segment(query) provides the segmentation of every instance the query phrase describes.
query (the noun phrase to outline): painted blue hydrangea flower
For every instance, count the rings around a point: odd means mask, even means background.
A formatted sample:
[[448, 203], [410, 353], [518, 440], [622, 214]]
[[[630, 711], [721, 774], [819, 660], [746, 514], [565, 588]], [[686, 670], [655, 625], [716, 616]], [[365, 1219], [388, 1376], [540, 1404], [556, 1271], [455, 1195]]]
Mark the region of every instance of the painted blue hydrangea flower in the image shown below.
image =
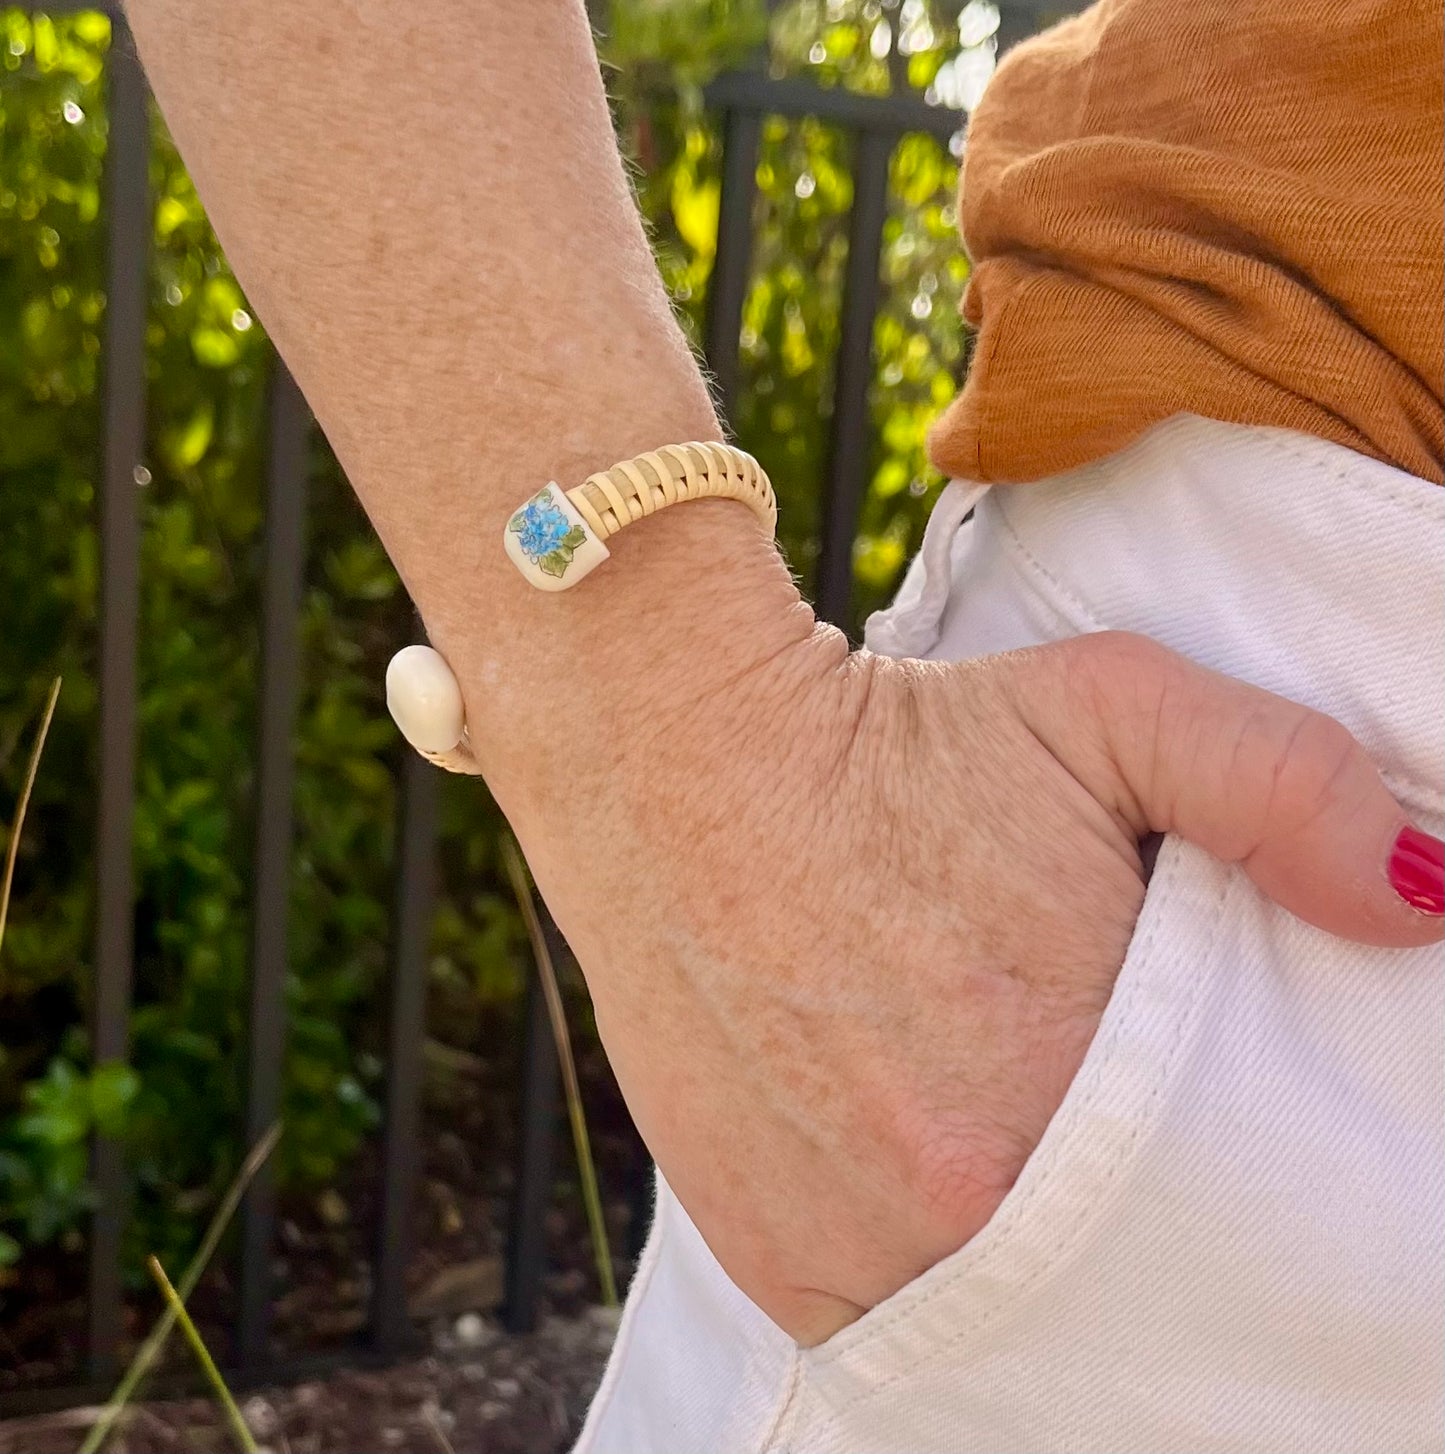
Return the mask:
[[586, 541], [585, 531], [572, 523], [557, 504], [550, 487], [544, 489], [513, 515], [508, 528], [519, 536], [519, 543], [524, 554], [545, 573], [557, 577], [564, 574], [577, 548]]

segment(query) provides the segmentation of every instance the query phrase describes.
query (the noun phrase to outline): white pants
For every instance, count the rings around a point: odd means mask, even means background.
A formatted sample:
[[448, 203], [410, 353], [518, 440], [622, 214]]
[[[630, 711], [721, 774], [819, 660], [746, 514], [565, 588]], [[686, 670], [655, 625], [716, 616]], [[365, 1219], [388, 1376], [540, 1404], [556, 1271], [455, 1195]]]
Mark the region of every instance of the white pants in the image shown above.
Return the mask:
[[[974, 1451], [978, 1454], [1203, 1454], [1203, 1450], [1323, 1454], [1438, 1454], [1445, 1445], [1445, 1034], [1441, 951], [1380, 951], [1333, 940], [1264, 901], [1243, 876], [1184, 843], [1166, 841], [1111, 1000], [1083, 1065], [1039, 1146], [993, 1219], [969, 1244], [817, 1349], [799, 1350], [731, 1284], [664, 1183], [659, 1183], [656, 1223], [629, 1296], [617, 1346], [578, 1447], [587, 1454], [864, 1454], [868, 1451]], [[957, 522], [974, 497], [951, 485], [896, 605], [869, 623], [873, 650], [956, 660], [1110, 627], [1147, 633], [1198, 661], [1335, 714], [1362, 739], [1411, 815], [1437, 833], [1445, 806], [1445, 490], [1313, 438], [1179, 417], [1119, 455], [1049, 482], [989, 492], [965, 526]]]

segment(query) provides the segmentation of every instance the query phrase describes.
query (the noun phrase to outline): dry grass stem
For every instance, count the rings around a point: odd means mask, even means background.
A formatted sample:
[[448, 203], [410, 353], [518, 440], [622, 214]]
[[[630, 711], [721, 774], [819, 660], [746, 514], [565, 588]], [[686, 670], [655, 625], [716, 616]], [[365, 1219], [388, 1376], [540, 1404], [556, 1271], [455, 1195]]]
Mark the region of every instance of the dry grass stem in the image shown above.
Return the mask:
[[28, 763], [26, 775], [18, 801], [14, 823], [9, 836], [3, 878], [0, 882], [0, 947], [3, 947], [12, 889], [13, 879], [23, 827], [45, 743], [55, 710], [63, 679], [57, 676], [52, 683]]
[[[250, 1182], [272, 1152], [281, 1134], [280, 1122], [271, 1127], [248, 1154], [206, 1230], [201, 1242], [178, 1284], [178, 1296], [182, 1304], [189, 1298], [214, 1253]], [[141, 1381], [158, 1358], [177, 1320], [176, 1313], [168, 1303], [160, 1318], [140, 1346], [106, 1406], [81, 1447], [80, 1454], [98, 1454], [127, 1406], [134, 1397]]]
[[179, 1322], [183, 1334], [224, 1412], [227, 1421], [243, 1454], [258, 1454], [258, 1447], [242, 1414], [175, 1288], [171, 1284], [159, 1260], [153, 1255], [147, 1259], [147, 1266], [175, 1320]]

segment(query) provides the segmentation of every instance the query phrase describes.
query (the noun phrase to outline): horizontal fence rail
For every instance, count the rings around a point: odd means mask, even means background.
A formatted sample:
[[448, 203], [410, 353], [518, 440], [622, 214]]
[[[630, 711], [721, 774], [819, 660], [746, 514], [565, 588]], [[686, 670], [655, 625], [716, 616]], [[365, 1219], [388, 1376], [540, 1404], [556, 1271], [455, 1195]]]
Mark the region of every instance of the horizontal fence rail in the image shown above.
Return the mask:
[[[45, 6], [53, 14], [95, 9], [110, 15], [107, 267], [101, 482], [100, 788], [96, 824], [95, 980], [91, 1030], [96, 1063], [126, 1058], [131, 1007], [135, 890], [132, 841], [135, 786], [141, 481], [145, 454], [145, 328], [151, 231], [149, 98], [131, 37], [117, 3]], [[813, 118], [841, 128], [853, 137], [853, 197], [822, 505], [817, 610], [830, 622], [845, 624], [852, 585], [852, 544], [868, 479], [873, 343], [891, 157], [900, 136], [917, 131], [946, 142], [960, 130], [961, 116], [908, 96], [866, 96], [754, 70], [719, 76], [705, 90], [722, 135], [720, 221], [705, 327], [705, 349], [725, 413], [734, 411], [739, 392], [741, 323], [749, 285], [759, 144], [765, 117]], [[402, 766], [391, 937], [386, 1086], [369, 1326], [363, 1345], [330, 1357], [273, 1363], [269, 1347], [276, 1215], [273, 1173], [264, 1168], [247, 1193], [241, 1220], [239, 1292], [233, 1369], [239, 1388], [280, 1372], [299, 1373], [397, 1356], [410, 1342], [405, 1276], [412, 1247], [412, 1203], [417, 1182], [427, 960], [436, 886], [437, 772], [412, 753]], [[259, 1139], [280, 1113], [286, 1035], [287, 901], [293, 841], [294, 735], [300, 680], [299, 624], [305, 557], [307, 488], [314, 427], [300, 391], [278, 362], [270, 385], [266, 493], [246, 1125], [249, 1144]], [[504, 1319], [516, 1331], [534, 1326], [546, 1267], [544, 1226], [551, 1190], [559, 1107], [556, 1058], [542, 996], [534, 975], [525, 1002], [520, 1123], [507, 1252]], [[0, 1398], [0, 1413], [17, 1414], [98, 1396], [117, 1372], [123, 1324], [122, 1237], [126, 1222], [126, 1171], [118, 1145], [102, 1138], [93, 1147], [94, 1212], [89, 1245], [87, 1386], [18, 1391]], [[554, 924], [543, 918], [554, 951], [562, 947]]]

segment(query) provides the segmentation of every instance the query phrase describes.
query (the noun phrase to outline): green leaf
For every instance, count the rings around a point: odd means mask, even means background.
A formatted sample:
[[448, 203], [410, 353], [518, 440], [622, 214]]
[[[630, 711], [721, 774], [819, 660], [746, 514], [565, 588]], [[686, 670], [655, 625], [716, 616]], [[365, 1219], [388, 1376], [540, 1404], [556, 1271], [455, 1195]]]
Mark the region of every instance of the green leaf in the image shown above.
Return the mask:
[[117, 1062], [112, 1062], [99, 1067], [92, 1073], [90, 1085], [91, 1108], [97, 1130], [105, 1136], [116, 1136], [122, 1131], [126, 1115], [139, 1089], [139, 1078], [130, 1066]]
[[196, 408], [184, 425], [167, 434], [164, 447], [172, 468], [178, 471], [192, 468], [200, 462], [210, 446], [214, 432], [215, 412], [213, 402], [207, 398]]
[[109, 17], [102, 13], [81, 11], [71, 22], [77, 38], [93, 45], [108, 44], [111, 36], [111, 27]]
[[88, 1089], [72, 1064], [63, 1058], [58, 1057], [50, 1062], [45, 1077], [28, 1083], [22, 1095], [27, 1110], [17, 1121], [17, 1130], [27, 1139], [57, 1148], [83, 1141], [88, 1134], [91, 1122]]
[[192, 352], [197, 362], [207, 368], [224, 369], [235, 363], [240, 353], [240, 347], [234, 334], [224, 329], [209, 325], [205, 325], [195, 329], [191, 335]]
[[570, 563], [570, 553], [565, 555], [559, 550], [540, 558], [538, 564], [541, 571], [550, 576], [558, 578], [564, 575]]
[[569, 554], [584, 545], [587, 539], [586, 532], [580, 527], [574, 525], [563, 538], [559, 548], [568, 550]]
[[718, 180], [698, 182], [690, 172], [680, 169], [675, 176], [672, 197], [672, 209], [677, 228], [684, 241], [700, 256], [711, 258], [716, 251], [721, 189]]
[[193, 221], [192, 210], [183, 200], [174, 196], [166, 196], [159, 201], [156, 208], [156, 231], [160, 240], [165, 241], [179, 228]]
[[909, 471], [905, 460], [893, 455], [883, 463], [875, 474], [872, 488], [876, 497], [885, 499], [895, 496], [909, 484]]

